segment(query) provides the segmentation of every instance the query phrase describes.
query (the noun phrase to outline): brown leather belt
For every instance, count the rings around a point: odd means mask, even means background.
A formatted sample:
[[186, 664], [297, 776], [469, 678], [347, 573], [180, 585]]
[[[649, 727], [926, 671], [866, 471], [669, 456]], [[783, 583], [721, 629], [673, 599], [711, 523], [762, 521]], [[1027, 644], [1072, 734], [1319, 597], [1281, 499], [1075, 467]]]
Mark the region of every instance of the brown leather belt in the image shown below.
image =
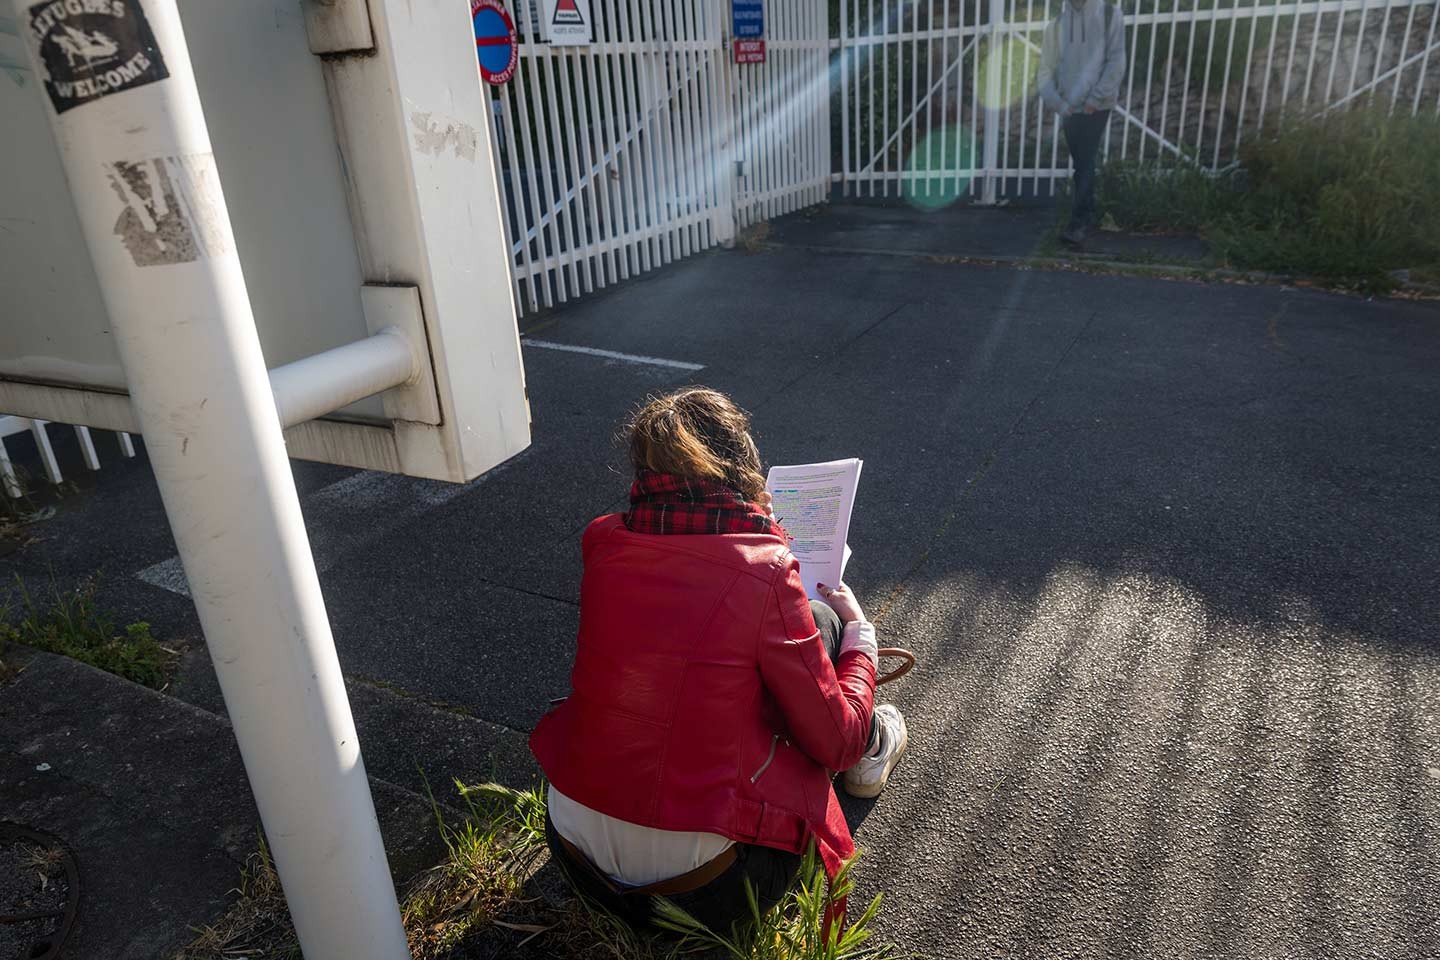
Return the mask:
[[737, 860], [737, 845], [731, 845], [711, 860], [688, 872], [675, 877], [638, 887], [625, 887], [618, 884], [597, 867], [584, 852], [556, 831], [556, 835], [565, 850], [575, 862], [583, 866], [612, 892], [620, 895], [673, 896], [694, 891], [706, 885], [719, 876]]

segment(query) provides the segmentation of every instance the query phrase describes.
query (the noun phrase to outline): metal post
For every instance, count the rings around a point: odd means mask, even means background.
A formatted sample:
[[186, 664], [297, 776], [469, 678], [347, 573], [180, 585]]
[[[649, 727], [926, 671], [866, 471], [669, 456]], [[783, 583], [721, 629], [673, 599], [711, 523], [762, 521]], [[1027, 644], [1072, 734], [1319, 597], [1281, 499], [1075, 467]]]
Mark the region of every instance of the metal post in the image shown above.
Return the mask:
[[50, 119], [162, 496], [301, 945], [308, 960], [398, 960], [409, 955], [366, 776], [211, 148], [176, 0], [120, 0], [84, 9], [111, 19], [84, 24], [81, 39], [105, 53], [98, 67], [63, 22], [76, 4], [12, 0], [38, 78], [46, 76]]
[[[714, 62], [718, 82], [717, 97], [710, 118], [718, 145], [716, 156], [710, 161], [715, 165], [717, 190], [716, 204], [711, 216], [711, 229], [717, 243], [726, 249], [734, 246], [737, 230], [736, 200], [739, 153], [735, 76], [736, 68], [732, 61], [729, 14], [730, 4], [715, 3], [704, 5], [719, 43], [719, 56]], [[713, 46], [708, 55], [716, 56]]]
[[1004, 84], [1003, 61], [1005, 53], [1002, 47], [1001, 32], [1004, 21], [1004, 0], [990, 0], [987, 29], [988, 47], [986, 54], [986, 70], [983, 154], [985, 170], [982, 185], [981, 204], [992, 205], [997, 201], [997, 178], [999, 158], [999, 141], [1002, 109], [1008, 109], [1007, 94], [1002, 88]]

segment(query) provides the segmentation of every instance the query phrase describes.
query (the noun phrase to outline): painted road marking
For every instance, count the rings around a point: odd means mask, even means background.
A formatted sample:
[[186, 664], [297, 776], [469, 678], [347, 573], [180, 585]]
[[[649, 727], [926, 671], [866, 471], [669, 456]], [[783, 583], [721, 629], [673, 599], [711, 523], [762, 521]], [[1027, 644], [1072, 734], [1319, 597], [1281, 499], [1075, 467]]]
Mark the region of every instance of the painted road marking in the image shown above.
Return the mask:
[[629, 354], [597, 348], [587, 347], [526, 338], [521, 338], [522, 345], [566, 352], [570, 352], [626, 362], [651, 365], [691, 371], [703, 370], [705, 365], [669, 359]]

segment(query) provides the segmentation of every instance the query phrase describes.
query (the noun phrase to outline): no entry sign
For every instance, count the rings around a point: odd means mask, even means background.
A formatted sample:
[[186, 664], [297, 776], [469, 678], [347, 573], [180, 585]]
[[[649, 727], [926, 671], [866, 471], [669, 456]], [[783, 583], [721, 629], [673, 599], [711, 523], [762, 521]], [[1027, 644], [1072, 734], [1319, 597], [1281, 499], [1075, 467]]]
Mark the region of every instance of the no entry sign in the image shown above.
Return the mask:
[[512, 19], [500, 0], [471, 0], [472, 21], [481, 76], [486, 82], [497, 85], [509, 81], [513, 75], [518, 62], [518, 46], [516, 30]]

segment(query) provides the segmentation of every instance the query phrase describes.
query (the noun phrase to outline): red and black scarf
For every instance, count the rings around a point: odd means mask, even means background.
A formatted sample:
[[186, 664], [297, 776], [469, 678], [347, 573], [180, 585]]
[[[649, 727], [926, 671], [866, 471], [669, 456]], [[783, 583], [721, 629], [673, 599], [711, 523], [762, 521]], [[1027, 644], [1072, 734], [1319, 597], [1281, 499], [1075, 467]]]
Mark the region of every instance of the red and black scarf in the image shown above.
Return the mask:
[[632, 486], [630, 494], [630, 510], [624, 514], [625, 526], [633, 532], [651, 534], [709, 534], [746, 533], [774, 534], [784, 538], [784, 529], [757, 504], [746, 500], [734, 489], [715, 482], [690, 479], [646, 470], [640, 472]]

